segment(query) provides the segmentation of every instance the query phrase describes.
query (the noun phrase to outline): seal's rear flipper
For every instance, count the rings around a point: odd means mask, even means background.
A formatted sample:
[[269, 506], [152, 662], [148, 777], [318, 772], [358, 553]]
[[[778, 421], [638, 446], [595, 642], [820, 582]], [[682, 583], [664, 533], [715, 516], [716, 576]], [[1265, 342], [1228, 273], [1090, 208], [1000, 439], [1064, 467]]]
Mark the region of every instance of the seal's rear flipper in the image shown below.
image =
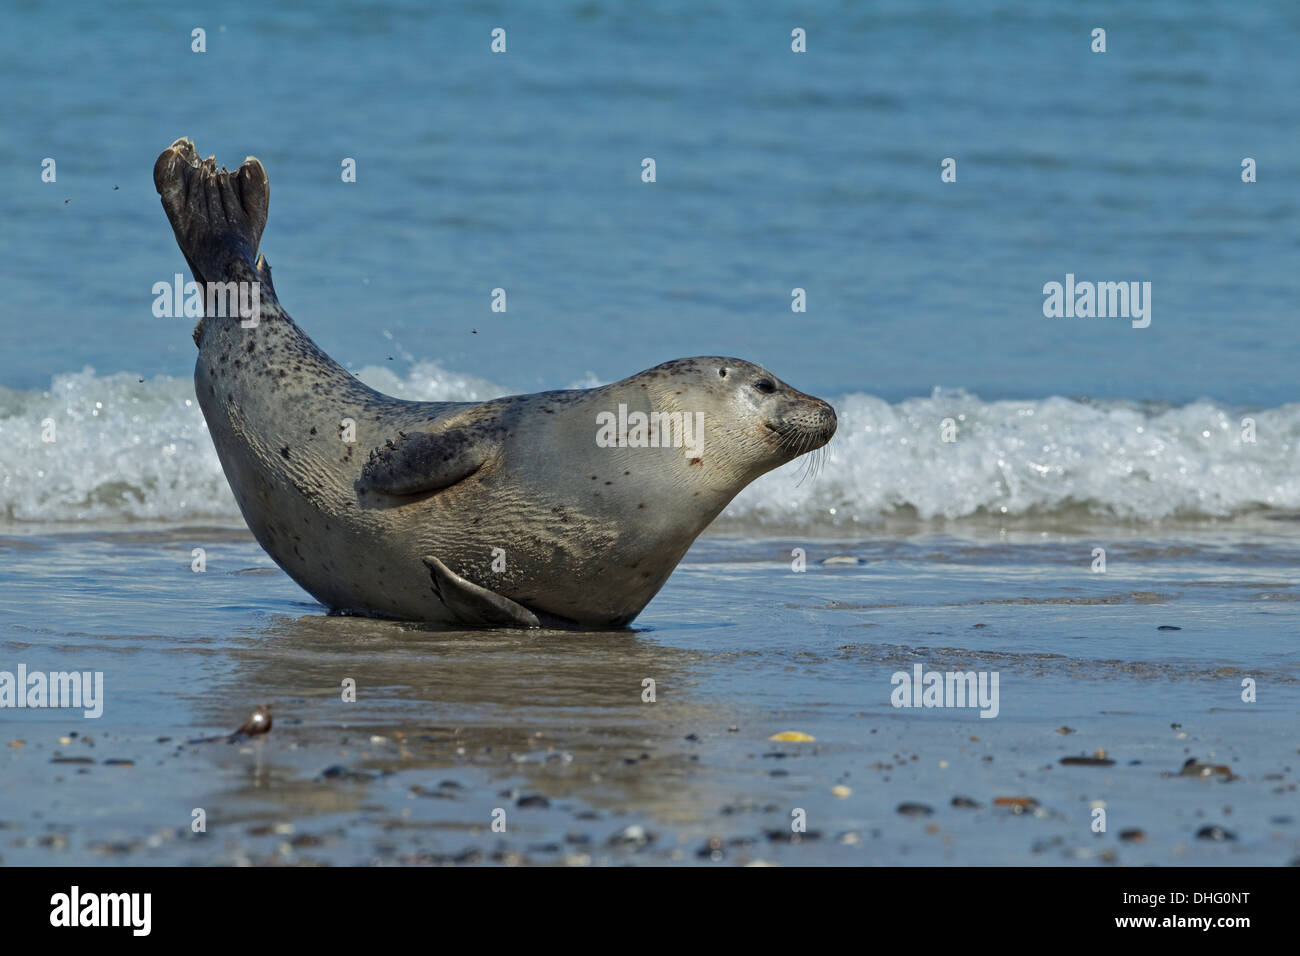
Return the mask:
[[515, 627], [540, 628], [541, 623], [535, 614], [516, 602], [473, 583], [451, 571], [437, 557], [427, 556], [422, 559], [430, 570], [434, 589], [443, 604], [465, 625], [475, 627]]
[[432, 433], [426, 432], [400, 433], [397, 442], [388, 441], [385, 446], [373, 450], [369, 460], [363, 468], [357, 487], [359, 491], [372, 491], [399, 496], [432, 493], [455, 484], [473, 474], [483, 463], [491, 446], [483, 441], [482, 435], [472, 434], [462, 429], [452, 428], [441, 432]]
[[255, 157], [248, 157], [234, 173], [218, 168], [213, 157], [201, 161], [189, 138], [180, 138], [164, 151], [155, 163], [154, 182], [180, 248], [197, 282], [255, 281], [255, 255], [266, 223], [269, 206], [269, 185], [265, 169]]

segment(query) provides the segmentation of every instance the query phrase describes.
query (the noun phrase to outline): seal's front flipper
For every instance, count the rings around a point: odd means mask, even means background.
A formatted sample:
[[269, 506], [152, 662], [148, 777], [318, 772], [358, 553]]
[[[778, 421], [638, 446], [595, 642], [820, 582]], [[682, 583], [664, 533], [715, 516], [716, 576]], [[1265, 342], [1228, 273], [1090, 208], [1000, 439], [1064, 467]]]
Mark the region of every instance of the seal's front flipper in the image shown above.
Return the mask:
[[463, 624], [473, 627], [516, 627], [537, 628], [542, 626], [535, 614], [516, 602], [473, 583], [451, 571], [437, 557], [427, 556], [422, 559], [430, 570], [434, 589], [441, 601]]
[[397, 442], [389, 441], [383, 447], [373, 450], [369, 460], [362, 470], [357, 490], [378, 492], [396, 496], [433, 493], [471, 476], [483, 463], [489, 450], [480, 437], [473, 436], [461, 429], [452, 428], [438, 433], [418, 432], [400, 433]]

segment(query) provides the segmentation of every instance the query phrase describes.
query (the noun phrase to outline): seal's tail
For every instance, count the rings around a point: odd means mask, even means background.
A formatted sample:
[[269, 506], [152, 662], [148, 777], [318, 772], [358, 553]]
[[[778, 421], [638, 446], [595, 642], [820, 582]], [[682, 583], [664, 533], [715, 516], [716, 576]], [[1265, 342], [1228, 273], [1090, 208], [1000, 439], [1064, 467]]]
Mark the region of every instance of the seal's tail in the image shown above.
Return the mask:
[[255, 259], [269, 210], [269, 184], [265, 169], [256, 157], [248, 157], [235, 173], [217, 167], [214, 157], [202, 161], [189, 138], [178, 139], [162, 153], [154, 166], [154, 182], [180, 247], [198, 283], [269, 280], [269, 269], [261, 259]]

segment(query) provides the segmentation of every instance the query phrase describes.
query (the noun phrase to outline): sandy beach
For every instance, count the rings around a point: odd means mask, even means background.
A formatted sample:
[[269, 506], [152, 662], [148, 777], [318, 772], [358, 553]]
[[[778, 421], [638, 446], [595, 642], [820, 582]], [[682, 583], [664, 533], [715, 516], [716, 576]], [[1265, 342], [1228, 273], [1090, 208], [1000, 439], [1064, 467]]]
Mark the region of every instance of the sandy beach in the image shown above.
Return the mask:
[[[1288, 569], [1296, 555], [1277, 522], [1249, 530], [1186, 528], [1160, 538], [1130, 534], [1112, 546], [1106, 574], [1091, 573], [1088, 542], [1064, 532], [926, 532], [857, 541], [806, 539], [807, 571], [789, 569], [793, 541], [706, 536], [633, 632], [435, 632], [404, 624], [324, 615], [237, 529], [202, 528], [0, 538], [0, 605], [8, 618], [42, 622], [11, 626], [0, 653], [31, 668], [103, 671], [106, 707], [97, 721], [64, 711], [8, 711], [0, 751], [0, 853], [7, 864], [541, 864], [1147, 865], [1285, 865], [1300, 855], [1295, 805], [1300, 672], [1293, 663], [1299, 591]], [[927, 670], [998, 673], [999, 714], [987, 720], [974, 708], [895, 708], [893, 674]], [[226, 739], [259, 703], [272, 707], [273, 731], [255, 738]], [[190, 570], [191, 542], [206, 541], [214, 554], [204, 574]], [[1245, 677], [1258, 681], [1255, 703], [1241, 701]], [[355, 680], [356, 702], [343, 702], [344, 680]], [[1275, 638], [1242, 642], [1243, 626]], [[205, 832], [193, 833], [194, 809], [203, 810]], [[1098, 807], [1106, 811], [1104, 832], [1093, 832]], [[771, 740], [788, 731], [814, 740]]]

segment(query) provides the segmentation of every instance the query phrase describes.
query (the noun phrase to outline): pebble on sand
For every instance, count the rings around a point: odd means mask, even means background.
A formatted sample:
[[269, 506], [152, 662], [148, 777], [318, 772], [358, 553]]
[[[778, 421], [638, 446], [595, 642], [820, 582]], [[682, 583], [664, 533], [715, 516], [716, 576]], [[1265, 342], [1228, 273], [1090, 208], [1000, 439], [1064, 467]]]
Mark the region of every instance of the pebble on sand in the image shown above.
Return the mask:
[[1034, 808], [1039, 805], [1037, 800], [1029, 797], [998, 797], [994, 799], [994, 806], [1013, 807], [1023, 809]]
[[797, 731], [785, 731], [774, 734], [768, 738], [771, 741], [784, 742], [813, 742], [816, 738], [811, 735]]
[[254, 709], [245, 723], [234, 732], [237, 735], [241, 734], [251, 736], [267, 733], [272, 729], [273, 719], [268, 705], [258, 705]]
[[643, 826], [634, 823], [613, 835], [607, 841], [608, 845], [628, 845], [643, 846], [656, 840], [656, 835], [647, 831]]
[[1230, 780], [1235, 778], [1231, 768], [1225, 765], [1216, 765], [1206, 764], [1193, 757], [1187, 759], [1178, 775], [1205, 777], [1220, 776]]
[[1216, 825], [1208, 825], [1197, 831], [1196, 836], [1198, 839], [1215, 841], [1235, 841], [1237, 838], [1235, 834], [1223, 828]]

